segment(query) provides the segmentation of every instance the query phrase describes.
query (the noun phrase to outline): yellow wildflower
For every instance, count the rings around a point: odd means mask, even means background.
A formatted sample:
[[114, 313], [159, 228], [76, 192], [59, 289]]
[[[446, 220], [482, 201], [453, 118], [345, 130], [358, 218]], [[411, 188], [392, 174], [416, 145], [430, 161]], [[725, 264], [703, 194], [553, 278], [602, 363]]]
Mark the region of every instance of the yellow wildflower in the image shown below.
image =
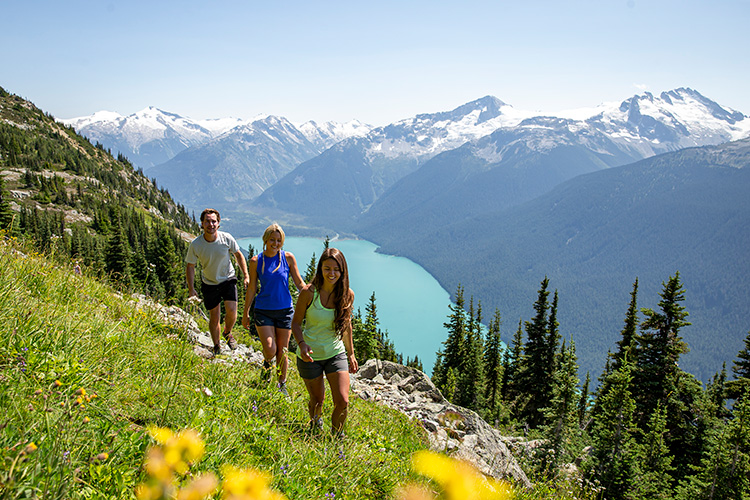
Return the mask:
[[436, 481], [445, 491], [449, 500], [502, 500], [510, 497], [510, 487], [505, 483], [486, 478], [470, 465], [464, 462], [450, 458], [444, 455], [427, 451], [419, 451], [412, 456], [412, 464], [415, 471]]
[[253, 469], [238, 469], [232, 466], [225, 466], [222, 471], [224, 476], [224, 482], [222, 486], [224, 500], [285, 500], [285, 496], [267, 488], [270, 482], [271, 476], [266, 473]]
[[36, 444], [34, 442], [30, 442], [24, 449], [24, 453], [28, 453], [27, 454], [35, 452], [38, 448]]
[[163, 488], [159, 485], [155, 484], [150, 485], [145, 483], [141, 483], [136, 487], [135, 491], [135, 495], [138, 500], [158, 500], [164, 498], [163, 492]]
[[199, 460], [203, 457], [205, 450], [205, 446], [203, 441], [197, 432], [191, 429], [187, 429], [178, 434], [178, 446], [184, 453], [185, 457], [188, 462], [193, 463]]
[[159, 447], [151, 447], [147, 452], [145, 466], [147, 474], [161, 482], [170, 482], [172, 477], [172, 470], [165, 460], [163, 452]]
[[213, 493], [218, 488], [218, 479], [214, 474], [209, 473], [199, 477], [178, 492], [177, 496], [177, 500], [202, 500]]
[[147, 429], [152, 438], [157, 441], [158, 444], [164, 445], [174, 436], [173, 432], [168, 428], [163, 428], [152, 426]]
[[398, 500], [435, 500], [433, 495], [429, 491], [423, 487], [417, 485], [411, 484], [401, 489], [398, 493]]

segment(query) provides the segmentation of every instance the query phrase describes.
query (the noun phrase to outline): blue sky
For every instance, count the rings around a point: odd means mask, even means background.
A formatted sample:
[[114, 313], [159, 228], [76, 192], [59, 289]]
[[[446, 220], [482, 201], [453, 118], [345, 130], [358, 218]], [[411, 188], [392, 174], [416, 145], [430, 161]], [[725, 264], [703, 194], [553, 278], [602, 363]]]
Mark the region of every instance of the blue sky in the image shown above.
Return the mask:
[[519, 109], [551, 112], [618, 101], [644, 91], [656, 93], [680, 87], [690, 87], [723, 105], [750, 114], [750, 64], [746, 58], [749, 50], [750, 0], [535, 0], [503, 1], [380, 0], [376, 2], [342, 1], [202, 1], [4, 0], [0, 6], [0, 86], [31, 101], [57, 118], [73, 118], [106, 109], [128, 115], [150, 105], [196, 119], [225, 117], [250, 118], [261, 113], [280, 115], [296, 122], [358, 119], [377, 126], [422, 113], [448, 110], [485, 95], [493, 95]]

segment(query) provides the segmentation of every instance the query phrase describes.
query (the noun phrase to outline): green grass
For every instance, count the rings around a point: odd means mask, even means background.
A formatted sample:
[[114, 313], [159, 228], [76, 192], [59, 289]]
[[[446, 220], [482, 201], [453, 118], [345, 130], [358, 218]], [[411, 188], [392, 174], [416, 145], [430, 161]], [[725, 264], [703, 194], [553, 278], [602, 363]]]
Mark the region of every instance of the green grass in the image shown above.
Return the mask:
[[[291, 398], [285, 399], [274, 387], [260, 381], [260, 369], [248, 363], [224, 364], [211, 362], [194, 355], [183, 331], [162, 322], [152, 310], [138, 310], [131, 298], [92, 278], [77, 275], [15, 242], [0, 241], [0, 406], [5, 411], [0, 417], [0, 499], [29, 498], [60, 499], [134, 498], [134, 487], [146, 478], [142, 467], [145, 451], [152, 442], [147, 432], [148, 425], [198, 431], [206, 445], [205, 457], [191, 469], [192, 473], [212, 472], [221, 477], [222, 465], [259, 469], [273, 475], [272, 487], [290, 499], [356, 499], [394, 498], [398, 487], [410, 482], [429, 484], [410, 469], [410, 456], [428, 445], [424, 429], [398, 412], [352, 396], [345, 439], [339, 440], [326, 433], [311, 435], [307, 429], [307, 394], [291, 360], [288, 385]], [[532, 490], [519, 492], [518, 498], [574, 498], [562, 487], [541, 483]], [[241, 342], [254, 343], [240, 327], [237, 333]], [[323, 415], [329, 426], [331, 403], [328, 399]]]
[[[409, 455], [426, 446], [426, 438], [420, 427], [397, 412], [352, 397], [346, 440], [337, 440], [325, 434], [313, 436], [307, 432], [306, 391], [295, 370], [290, 369], [290, 401], [259, 380], [260, 371], [245, 362], [230, 366], [209, 362], [193, 354], [183, 332], [160, 322], [154, 312], [136, 309], [128, 297], [115, 293], [109, 286], [56, 267], [41, 255], [19, 253], [7, 244], [0, 245], [0, 403], [5, 412], [0, 420], [0, 498], [129, 498], [143, 475], [141, 468], [145, 450], [151, 441], [146, 432], [147, 425], [197, 429], [206, 443], [206, 456], [194, 469], [220, 474], [221, 466], [253, 467], [273, 474], [273, 486], [290, 498], [324, 498], [326, 493], [335, 493], [335, 498], [382, 498], [391, 496], [396, 486], [415, 478], [409, 467]], [[97, 395], [81, 405], [75, 401], [82, 388], [87, 396]], [[35, 452], [24, 452], [31, 442], [39, 448]], [[330, 402], [324, 414], [329, 422]]]

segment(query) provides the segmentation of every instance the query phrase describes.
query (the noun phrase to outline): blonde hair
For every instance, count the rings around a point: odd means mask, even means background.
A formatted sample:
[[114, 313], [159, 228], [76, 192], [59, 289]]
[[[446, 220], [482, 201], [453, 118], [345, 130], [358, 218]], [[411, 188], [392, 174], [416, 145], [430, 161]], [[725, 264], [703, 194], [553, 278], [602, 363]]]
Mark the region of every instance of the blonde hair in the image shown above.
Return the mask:
[[[281, 237], [281, 245], [282, 249], [285, 239], [285, 234], [283, 230], [279, 224], [273, 223], [265, 229], [262, 237], [263, 245], [263, 251], [265, 251], [266, 247], [268, 241], [275, 232], [279, 233]], [[276, 272], [280, 268], [281, 264], [281, 258], [279, 258], [279, 263], [277, 267], [271, 272]], [[264, 273], [265, 267], [265, 258], [263, 258], [261, 273]]]

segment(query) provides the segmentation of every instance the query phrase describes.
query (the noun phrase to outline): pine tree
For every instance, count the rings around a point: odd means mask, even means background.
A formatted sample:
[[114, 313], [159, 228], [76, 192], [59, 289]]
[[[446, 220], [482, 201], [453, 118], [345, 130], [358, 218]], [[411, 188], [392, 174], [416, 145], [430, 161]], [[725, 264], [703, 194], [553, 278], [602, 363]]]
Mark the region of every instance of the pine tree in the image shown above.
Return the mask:
[[665, 403], [669, 394], [674, 393], [680, 371], [678, 366], [679, 356], [687, 351], [687, 346], [682, 340], [680, 333], [681, 328], [691, 324], [684, 319], [689, 315], [680, 302], [684, 301], [684, 294], [678, 272], [664, 285], [659, 304], [661, 313], [648, 308], [641, 309], [645, 317], [640, 326], [642, 333], [637, 338], [638, 342], [634, 383], [637, 388], [636, 399], [641, 415], [650, 418], [659, 403]]
[[610, 500], [622, 500], [633, 486], [637, 463], [635, 453], [636, 440], [634, 435], [636, 406], [630, 389], [632, 382], [632, 361], [625, 359], [619, 369], [611, 372], [607, 379], [609, 389], [597, 395], [597, 405], [601, 410], [593, 423], [591, 432], [593, 447], [593, 458], [587, 474], [589, 480], [598, 480], [603, 489], [603, 498]]
[[368, 359], [362, 356], [367, 350], [367, 331], [359, 308], [352, 316], [351, 320], [352, 326], [352, 340], [355, 354], [360, 362], [363, 363]]
[[313, 279], [315, 275], [316, 271], [316, 258], [315, 253], [313, 253], [310, 261], [307, 266], [304, 278], [305, 283], [310, 283]]
[[573, 445], [578, 435], [578, 397], [577, 389], [579, 382], [577, 373], [578, 369], [577, 358], [573, 340], [567, 349], [564, 342], [561, 348], [558, 358], [559, 368], [554, 372], [550, 405], [542, 411], [548, 424], [542, 429], [548, 441], [552, 452], [547, 460], [548, 471], [554, 471], [563, 463], [571, 460], [570, 453], [579, 451]]
[[631, 294], [631, 300], [626, 314], [625, 325], [621, 333], [621, 339], [617, 342], [618, 348], [617, 352], [613, 356], [613, 360], [612, 369], [617, 370], [621, 364], [624, 357], [632, 357], [636, 347], [637, 329], [638, 328], [637, 303], [638, 279], [636, 277]]
[[[621, 339], [617, 342], [618, 350], [613, 354], [608, 351], [604, 372], [601, 374], [598, 392], [602, 394], [608, 391], [607, 382], [610, 373], [619, 369], [626, 358], [634, 363], [637, 346], [637, 330], [638, 326], [637, 309], [637, 300], [638, 278], [634, 283], [630, 302], [626, 314], [625, 321], [625, 325], [621, 331]], [[598, 397], [592, 410], [592, 418], [596, 418], [599, 411], [598, 403], [600, 399]]]
[[510, 348], [506, 350], [503, 359], [503, 367], [501, 389], [501, 393], [503, 400], [509, 403], [513, 403], [520, 394], [520, 383], [518, 379], [518, 375], [523, 352], [523, 320], [519, 319], [518, 327], [513, 337]]
[[156, 241], [154, 254], [153, 256], [154, 270], [164, 289], [167, 298], [173, 299], [173, 301], [179, 301], [181, 293], [179, 292], [184, 292], [181, 260], [177, 253], [172, 239], [166, 226], [161, 225], [156, 227]]
[[700, 466], [694, 474], [681, 483], [677, 498], [681, 500], [690, 500], [698, 498], [711, 500], [728, 499], [742, 499], [750, 497], [750, 400], [746, 392], [735, 404], [732, 412], [733, 418], [714, 430]]
[[578, 417], [579, 427], [581, 430], [585, 430], [588, 423], [589, 409], [590, 403], [589, 399], [590, 375], [587, 371], [585, 381], [581, 391], [577, 407], [578, 409]]
[[560, 345], [561, 336], [559, 333], [559, 323], [557, 320], [558, 296], [558, 292], [556, 289], [555, 291], [549, 314], [547, 330], [547, 361], [549, 369], [549, 373], [553, 373], [556, 369], [557, 356], [557, 352]]
[[105, 260], [107, 273], [116, 281], [126, 286], [130, 285], [130, 279], [129, 250], [128, 245], [121, 223], [119, 210], [115, 208], [112, 215], [112, 229], [107, 244]]
[[8, 234], [14, 234], [16, 224], [14, 223], [16, 216], [15, 212], [11, 209], [9, 192], [5, 188], [5, 179], [0, 175], [0, 231], [4, 231]]
[[448, 400], [452, 398], [448, 396], [449, 376], [452, 372], [453, 384], [450, 394], [454, 393], [459, 369], [462, 365], [465, 351], [466, 335], [466, 313], [464, 306], [463, 288], [458, 284], [455, 304], [448, 305], [451, 313], [448, 317], [448, 321], [443, 325], [448, 331], [448, 335], [443, 344], [443, 349], [438, 352], [433, 372], [432, 381]]
[[548, 329], [548, 322], [547, 313], [549, 308], [547, 287], [550, 281], [545, 277], [541, 284], [537, 300], [534, 305], [535, 315], [533, 319], [525, 323], [527, 339], [524, 349], [519, 376], [520, 383], [525, 393], [525, 400], [519, 414], [520, 419], [533, 428], [538, 427], [544, 423], [544, 417], [540, 410], [549, 405], [551, 398], [551, 368], [549, 358]]
[[690, 324], [686, 319], [688, 313], [681, 304], [685, 295], [677, 272], [663, 287], [659, 304], [660, 313], [649, 309], [641, 309], [645, 317], [641, 324], [641, 334], [637, 337], [636, 362], [633, 384], [633, 390], [638, 410], [638, 424], [641, 429], [648, 429], [651, 419], [658, 406], [666, 410], [666, 441], [674, 459], [672, 476], [676, 482], [692, 473], [693, 468], [699, 464], [702, 448], [701, 425], [696, 425], [697, 406], [702, 392], [700, 384], [693, 376], [680, 369], [678, 364], [680, 355], [688, 350], [680, 335], [681, 328]]
[[671, 485], [673, 466], [672, 467], [673, 456], [670, 452], [666, 439], [667, 427], [666, 408], [659, 402], [649, 420], [648, 429], [644, 434], [637, 448], [637, 464], [638, 471], [632, 488], [626, 498], [633, 500], [667, 500], [671, 498], [672, 487]]
[[417, 354], [416, 356], [412, 359], [407, 358], [406, 366], [414, 368], [420, 371], [424, 371], [422, 362], [420, 360]]
[[457, 386], [455, 403], [476, 411], [482, 406], [482, 388], [484, 381], [484, 370], [482, 364], [481, 310], [481, 304], [475, 317], [474, 313], [473, 296], [470, 300], [468, 320], [468, 327], [465, 339], [463, 361], [461, 368], [457, 370]]
[[360, 341], [360, 351], [357, 353], [365, 360], [378, 357], [379, 348], [378, 344], [379, 332], [379, 321], [377, 315], [377, 309], [375, 293], [373, 290], [366, 307], [366, 313], [364, 323], [366, 337]]
[[735, 379], [726, 383], [727, 393], [728, 397], [735, 399], [739, 399], [745, 393], [750, 391], [750, 331], [744, 340], [744, 348], [738, 353], [737, 358], [734, 362], [732, 369]]
[[502, 381], [502, 361], [503, 355], [501, 343], [500, 325], [502, 321], [499, 310], [496, 309], [494, 318], [490, 322], [484, 349], [484, 367], [485, 371], [484, 375], [485, 383], [484, 400], [488, 411], [488, 415], [495, 415], [497, 406], [500, 402], [500, 388]]

